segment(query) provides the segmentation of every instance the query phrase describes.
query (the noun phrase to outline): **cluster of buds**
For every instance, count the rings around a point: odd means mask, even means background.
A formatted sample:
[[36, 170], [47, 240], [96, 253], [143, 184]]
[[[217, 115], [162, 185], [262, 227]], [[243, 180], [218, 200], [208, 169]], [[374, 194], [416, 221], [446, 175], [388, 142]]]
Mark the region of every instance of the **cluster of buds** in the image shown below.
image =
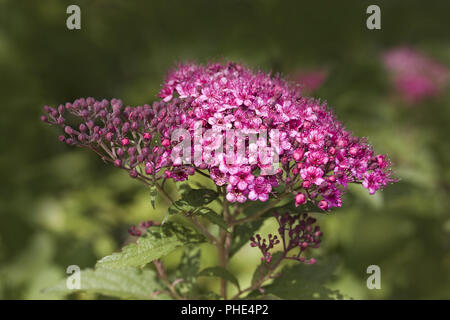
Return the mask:
[[[322, 233], [319, 226], [315, 225], [316, 219], [305, 214], [300, 214], [292, 215], [288, 213], [281, 215], [275, 212], [275, 217], [279, 225], [278, 232], [280, 236], [269, 234], [267, 239], [262, 239], [259, 234], [250, 238], [250, 245], [253, 247], [258, 247], [263, 255], [261, 260], [270, 263], [272, 259], [272, 250], [277, 245], [281, 243], [283, 248], [283, 252], [282, 259], [291, 259], [309, 264], [313, 264], [317, 261], [313, 258], [307, 259], [303, 254], [307, 248], [318, 248], [321, 240]], [[296, 248], [296, 253], [292, 254], [290, 253]]]
[[263, 256], [261, 257], [261, 261], [265, 261], [266, 263], [270, 263], [272, 259], [272, 255], [269, 251], [274, 248], [274, 246], [280, 243], [280, 241], [276, 235], [269, 234], [267, 241], [266, 239], [262, 239], [260, 234], [256, 234], [255, 236], [250, 238], [250, 245], [253, 247], [258, 247], [260, 250]]
[[146, 232], [147, 229], [153, 226], [158, 226], [159, 224], [158, 222], [151, 220], [147, 220], [149, 221], [145, 221], [141, 222], [138, 226], [133, 225], [129, 228], [128, 233], [132, 236], [139, 237]]
[[[59, 140], [67, 144], [86, 148], [95, 151], [103, 160], [113, 163], [116, 167], [127, 170], [132, 178], [138, 178], [150, 184], [159, 179], [168, 177], [178, 181], [187, 179], [187, 175], [196, 173], [193, 168], [186, 170], [181, 166], [174, 167], [170, 157], [171, 149], [170, 139], [172, 130], [183, 125], [180, 119], [185, 109], [184, 104], [175, 99], [170, 103], [155, 102], [152, 106], [148, 105], [133, 107], [128, 106], [123, 107], [122, 101], [115, 99], [98, 101], [93, 98], [80, 98], [71, 103], [60, 105], [56, 108], [44, 106], [46, 114], [42, 116], [41, 120], [50, 124], [59, 126], [63, 129], [64, 135], [59, 136]], [[67, 123], [75, 119], [76, 125]]]

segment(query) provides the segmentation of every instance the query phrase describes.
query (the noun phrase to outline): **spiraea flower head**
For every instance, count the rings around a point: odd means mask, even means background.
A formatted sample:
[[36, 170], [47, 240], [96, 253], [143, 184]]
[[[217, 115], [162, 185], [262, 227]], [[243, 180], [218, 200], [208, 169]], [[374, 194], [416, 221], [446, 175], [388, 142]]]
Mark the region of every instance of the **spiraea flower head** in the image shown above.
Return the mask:
[[[160, 179], [186, 180], [189, 176], [200, 170], [207, 173], [217, 185], [225, 188], [227, 201], [241, 203], [248, 201], [266, 201], [276, 192], [279, 184], [294, 195], [303, 194], [295, 198], [298, 205], [311, 201], [324, 210], [342, 205], [341, 197], [349, 183], [360, 183], [372, 194], [393, 180], [389, 161], [386, 156], [376, 154], [366, 140], [353, 136], [335, 117], [323, 101], [303, 97], [298, 87], [276, 76], [262, 72], [255, 72], [237, 63], [212, 63], [205, 66], [187, 63], [179, 65], [168, 74], [159, 93], [161, 100], [149, 105], [133, 107], [124, 107], [119, 99], [96, 101], [92, 98], [82, 99], [54, 108], [46, 106], [42, 121], [61, 127], [64, 134], [58, 138], [65, 143], [91, 149], [116, 166], [129, 172], [130, 176], [150, 184]], [[182, 151], [180, 143], [186, 140], [191, 140], [187, 159], [176, 155]], [[229, 133], [238, 132], [244, 133], [244, 139], [231, 135], [232, 147], [222, 145]], [[267, 161], [267, 155], [271, 160], [275, 155], [279, 160], [279, 166], [273, 170], [273, 161]], [[189, 136], [173, 138], [180, 129], [187, 131]], [[249, 138], [255, 132], [259, 134], [255, 140]], [[201, 137], [196, 138], [199, 126]], [[244, 152], [233, 152], [242, 147]], [[277, 142], [269, 145], [268, 140]], [[73, 117], [79, 121], [73, 124]], [[266, 137], [260, 132], [267, 132]]]

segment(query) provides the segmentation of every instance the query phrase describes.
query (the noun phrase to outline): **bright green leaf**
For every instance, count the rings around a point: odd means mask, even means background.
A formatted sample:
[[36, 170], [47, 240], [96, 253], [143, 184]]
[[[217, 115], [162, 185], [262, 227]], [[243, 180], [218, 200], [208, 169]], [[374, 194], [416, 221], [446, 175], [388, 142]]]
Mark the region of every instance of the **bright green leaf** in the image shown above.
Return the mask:
[[184, 245], [205, 242], [204, 236], [199, 234], [193, 229], [174, 222], [168, 222], [161, 226], [149, 228], [146, 234], [139, 238], [136, 243], [131, 244], [123, 248], [122, 251], [105, 257], [97, 262], [97, 267], [116, 268], [139, 267], [143, 266], [152, 261], [166, 255], [179, 247]]
[[239, 283], [235, 276], [227, 270], [221, 267], [217, 266], [215, 267], [211, 267], [204, 269], [200, 272], [199, 272], [197, 276], [219, 277], [228, 281], [235, 285], [239, 290], [240, 288]]
[[278, 262], [282, 255], [282, 252], [277, 252], [272, 255], [272, 257], [271, 262], [269, 263], [264, 262], [266, 261], [262, 261], [258, 267], [255, 270], [253, 274], [251, 284], [254, 285], [264, 277], [265, 277], [267, 273], [274, 264]]
[[227, 223], [225, 221], [222, 216], [216, 213], [213, 209], [206, 207], [202, 207], [195, 211], [195, 214], [202, 216], [206, 218], [211, 222], [217, 225], [226, 231], [229, 232]]
[[113, 297], [125, 299], [165, 299], [170, 298], [166, 295], [158, 294], [158, 291], [165, 289], [158, 283], [154, 270], [140, 270], [135, 268], [119, 269], [109, 269], [101, 268], [96, 270], [88, 269], [81, 271], [80, 276], [80, 289], [69, 289], [66, 284], [66, 280], [53, 287], [46, 289], [45, 292], [56, 292], [66, 294], [80, 291], [98, 294]]
[[231, 257], [239, 251], [245, 244], [249, 242], [250, 237], [252, 236], [259, 230], [263, 223], [263, 219], [261, 219], [256, 221], [244, 223], [235, 227], [233, 234], [233, 240], [231, 246], [229, 255]]
[[194, 189], [190, 188], [190, 186], [186, 184], [183, 185], [183, 190], [181, 194], [181, 200], [183, 200], [189, 205], [196, 208], [197, 207], [203, 206], [215, 200], [218, 196], [217, 192], [206, 188]]
[[330, 289], [326, 287], [326, 283], [331, 280], [337, 264], [334, 262], [328, 263], [310, 265], [298, 263], [292, 266], [285, 267], [281, 272], [281, 276], [277, 277], [271, 284], [263, 287], [265, 294], [272, 294], [283, 299], [343, 299], [343, 295], [339, 291]]
[[183, 281], [176, 287], [184, 294], [191, 292], [195, 285], [197, 273], [198, 273], [200, 265], [201, 248], [197, 246], [195, 247], [189, 246], [185, 248], [178, 267], [175, 273], [176, 279], [183, 279]]

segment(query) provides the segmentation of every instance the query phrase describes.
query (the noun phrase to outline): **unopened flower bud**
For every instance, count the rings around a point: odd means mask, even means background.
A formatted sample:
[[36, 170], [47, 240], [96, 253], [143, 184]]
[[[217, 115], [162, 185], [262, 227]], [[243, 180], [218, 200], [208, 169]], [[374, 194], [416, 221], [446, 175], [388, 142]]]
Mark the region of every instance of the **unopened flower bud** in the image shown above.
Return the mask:
[[320, 202], [319, 200], [318, 207], [323, 210], [327, 210], [328, 208], [328, 202], [324, 200], [321, 200]]
[[167, 147], [171, 145], [169, 144], [171, 144], [169, 139], [163, 139], [161, 143], [162, 146]]
[[136, 170], [134, 169], [130, 170], [129, 173], [130, 177], [135, 178], [137, 178], [138, 174]]
[[135, 155], [137, 150], [136, 151], [136, 147], [130, 147], [128, 150], [128, 154], [131, 156]]
[[295, 200], [296, 206], [302, 205], [302, 204], [306, 203], [306, 198], [305, 194], [301, 193], [299, 193], [295, 196]]
[[295, 150], [293, 154], [293, 157], [295, 161], [299, 161], [302, 160], [302, 159], [304, 155], [304, 150], [300, 148], [296, 150]]
[[85, 132], [87, 129], [86, 125], [82, 123], [82, 124], [79, 125], [79, 128], [80, 132]]
[[64, 129], [65, 133], [69, 135], [72, 135], [74, 133], [73, 130], [70, 126], [66, 126]]
[[128, 138], [125, 138], [121, 139], [121, 142], [122, 146], [127, 146], [131, 143], [130, 142]]
[[117, 148], [116, 150], [116, 154], [120, 157], [122, 157], [124, 154], [124, 150], [121, 148]]

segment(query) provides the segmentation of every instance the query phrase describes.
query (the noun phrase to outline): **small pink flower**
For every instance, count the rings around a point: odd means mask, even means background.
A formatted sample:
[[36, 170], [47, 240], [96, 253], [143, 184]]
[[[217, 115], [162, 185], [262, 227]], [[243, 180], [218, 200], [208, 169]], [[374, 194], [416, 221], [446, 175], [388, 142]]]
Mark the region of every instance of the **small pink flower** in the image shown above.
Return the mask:
[[272, 188], [271, 184], [264, 178], [260, 176], [260, 177], [256, 178], [254, 182], [254, 183], [249, 186], [250, 191], [248, 195], [248, 198], [253, 201], [259, 200], [264, 202], [268, 200], [269, 196], [270, 191], [271, 192]]
[[341, 193], [336, 187], [331, 187], [322, 194], [324, 198], [327, 202], [330, 207], [340, 207], [342, 206], [342, 202]]
[[151, 134], [149, 133], [144, 133], [143, 135], [143, 139], [149, 141], [147, 140], [151, 140]]
[[237, 202], [242, 203], [246, 202], [247, 198], [247, 196], [246, 196], [248, 192], [247, 190], [240, 190], [230, 184], [228, 185], [227, 186], [227, 190], [226, 199], [230, 202]]
[[313, 184], [319, 185], [326, 180], [322, 179], [324, 172], [323, 173], [322, 169], [315, 167], [311, 166], [300, 170], [300, 174], [303, 180], [308, 181]]
[[312, 149], [318, 149], [323, 147], [324, 143], [324, 135], [318, 130], [311, 130], [309, 134], [303, 140], [303, 142], [309, 144], [309, 148]]
[[226, 174], [222, 172], [217, 168], [214, 168], [210, 170], [210, 175], [216, 185], [221, 186], [226, 185], [224, 184], [228, 183], [228, 178]]
[[293, 156], [294, 160], [297, 161], [297, 162], [302, 160], [304, 154], [304, 150], [300, 148], [294, 151]]
[[325, 200], [321, 200], [320, 202], [319, 200], [318, 207], [323, 210], [327, 210], [329, 206], [328, 202]]
[[314, 166], [319, 166], [323, 165], [327, 163], [329, 158], [328, 157], [324, 152], [318, 151], [312, 151], [314, 152], [309, 152], [307, 156], [307, 161], [309, 165]]
[[247, 189], [248, 186], [253, 183], [253, 182], [255, 178], [250, 172], [250, 167], [244, 166], [238, 173], [234, 174], [229, 177], [229, 181], [232, 186], [236, 186], [240, 191]]
[[128, 146], [130, 142], [128, 138], [123, 138], [121, 141], [122, 146]]
[[368, 189], [370, 194], [374, 194], [377, 190], [381, 188], [381, 186], [386, 184], [387, 182], [385, 178], [383, 173], [377, 170], [370, 173], [368, 172], [367, 171], [364, 175], [364, 180], [362, 184], [364, 188]]
[[163, 101], [167, 102], [171, 100], [173, 96], [173, 88], [167, 86], [160, 91], [159, 96], [159, 97], [163, 99]]

